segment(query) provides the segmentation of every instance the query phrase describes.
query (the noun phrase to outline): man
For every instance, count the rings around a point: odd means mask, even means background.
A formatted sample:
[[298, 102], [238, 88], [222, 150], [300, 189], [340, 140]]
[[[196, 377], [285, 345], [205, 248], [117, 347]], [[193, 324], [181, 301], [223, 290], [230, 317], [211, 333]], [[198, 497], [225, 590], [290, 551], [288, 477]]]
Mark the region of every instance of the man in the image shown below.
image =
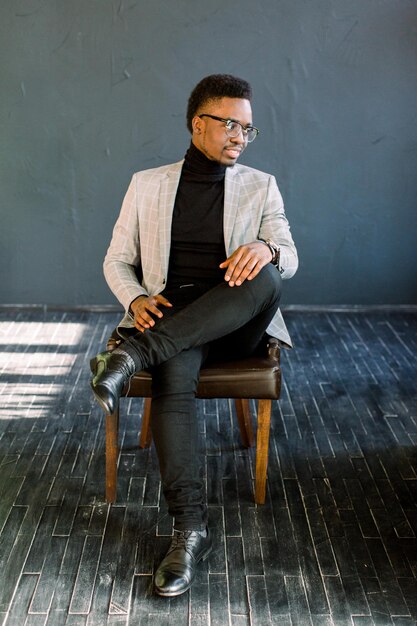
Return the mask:
[[127, 191], [104, 263], [104, 271], [108, 284], [127, 311], [118, 331], [125, 340], [116, 351], [101, 353], [90, 362], [93, 373], [92, 388], [98, 401], [106, 412], [113, 412], [125, 384], [136, 371], [149, 368], [153, 377], [151, 426], [160, 466], [163, 492], [174, 521], [174, 534], [170, 548], [155, 574], [155, 591], [162, 596], [176, 596], [188, 590], [194, 579], [198, 563], [207, 557], [212, 546], [200, 472], [195, 394], [201, 364], [221, 349], [222, 358], [250, 355], [258, 346], [266, 331], [290, 346], [290, 340], [278, 308], [282, 278], [290, 278], [298, 267], [297, 255], [275, 179], [271, 176], [236, 163], [242, 152], [259, 133], [252, 123], [251, 88], [247, 81], [228, 75], [212, 75], [203, 79], [193, 90], [188, 102], [187, 125], [193, 139], [184, 161], [135, 174]]

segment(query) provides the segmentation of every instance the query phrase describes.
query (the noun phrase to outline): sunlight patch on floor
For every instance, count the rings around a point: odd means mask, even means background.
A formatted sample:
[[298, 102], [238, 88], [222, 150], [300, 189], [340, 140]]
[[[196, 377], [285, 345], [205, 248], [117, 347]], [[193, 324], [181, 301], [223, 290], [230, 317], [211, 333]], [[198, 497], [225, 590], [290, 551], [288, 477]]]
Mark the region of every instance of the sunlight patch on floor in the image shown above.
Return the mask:
[[34, 418], [50, 416], [51, 409], [63, 395], [67, 389], [66, 384], [76, 360], [79, 356], [77, 351], [67, 350], [73, 346], [79, 346], [87, 325], [82, 323], [60, 322], [52, 323], [17, 321], [0, 322], [0, 419]]

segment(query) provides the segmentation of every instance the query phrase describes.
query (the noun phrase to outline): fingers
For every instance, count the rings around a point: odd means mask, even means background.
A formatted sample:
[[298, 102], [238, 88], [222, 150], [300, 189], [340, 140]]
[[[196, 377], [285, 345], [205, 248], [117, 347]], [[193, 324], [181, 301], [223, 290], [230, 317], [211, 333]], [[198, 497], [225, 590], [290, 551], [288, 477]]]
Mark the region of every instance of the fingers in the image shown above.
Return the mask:
[[154, 298], [158, 303], [163, 305], [164, 306], [171, 307], [173, 306], [165, 297], [160, 294], [157, 294]]
[[159, 308], [159, 306], [172, 307], [172, 304], [162, 295], [158, 294], [144, 299], [141, 301], [135, 312], [135, 326], [139, 331], [143, 332], [155, 325], [155, 318], [162, 318], [163, 314]]
[[252, 280], [269, 261], [270, 252], [265, 255], [264, 244], [255, 243], [241, 246], [224, 262], [220, 264], [220, 268], [226, 268], [225, 279], [231, 287], [235, 286], [239, 286], [246, 280]]

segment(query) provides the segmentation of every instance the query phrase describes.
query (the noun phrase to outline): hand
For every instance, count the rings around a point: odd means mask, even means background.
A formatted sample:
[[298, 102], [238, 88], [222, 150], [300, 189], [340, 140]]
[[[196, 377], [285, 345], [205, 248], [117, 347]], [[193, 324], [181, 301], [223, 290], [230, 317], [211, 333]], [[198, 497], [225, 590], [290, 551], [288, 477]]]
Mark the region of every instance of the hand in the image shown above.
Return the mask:
[[131, 303], [130, 307], [134, 315], [135, 327], [141, 332], [143, 332], [156, 324], [152, 316], [156, 316], [158, 318], [162, 318], [163, 314], [159, 308], [160, 306], [169, 307], [173, 306], [165, 297], [160, 294], [153, 296], [140, 296]]
[[229, 283], [229, 286], [240, 286], [246, 280], [252, 280], [260, 271], [260, 270], [272, 260], [271, 252], [267, 245], [261, 242], [252, 242], [241, 246], [218, 267], [222, 268], [226, 268], [225, 280]]

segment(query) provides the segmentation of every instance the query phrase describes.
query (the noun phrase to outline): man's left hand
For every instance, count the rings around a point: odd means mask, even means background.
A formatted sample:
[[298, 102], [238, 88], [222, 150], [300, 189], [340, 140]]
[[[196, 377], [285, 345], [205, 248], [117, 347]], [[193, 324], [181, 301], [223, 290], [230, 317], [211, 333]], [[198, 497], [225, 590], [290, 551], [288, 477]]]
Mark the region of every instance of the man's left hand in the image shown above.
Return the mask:
[[252, 280], [260, 271], [264, 266], [271, 262], [272, 258], [271, 252], [267, 245], [261, 242], [257, 241], [240, 246], [218, 267], [226, 269], [225, 279], [231, 287], [235, 286], [239, 286], [246, 280]]

